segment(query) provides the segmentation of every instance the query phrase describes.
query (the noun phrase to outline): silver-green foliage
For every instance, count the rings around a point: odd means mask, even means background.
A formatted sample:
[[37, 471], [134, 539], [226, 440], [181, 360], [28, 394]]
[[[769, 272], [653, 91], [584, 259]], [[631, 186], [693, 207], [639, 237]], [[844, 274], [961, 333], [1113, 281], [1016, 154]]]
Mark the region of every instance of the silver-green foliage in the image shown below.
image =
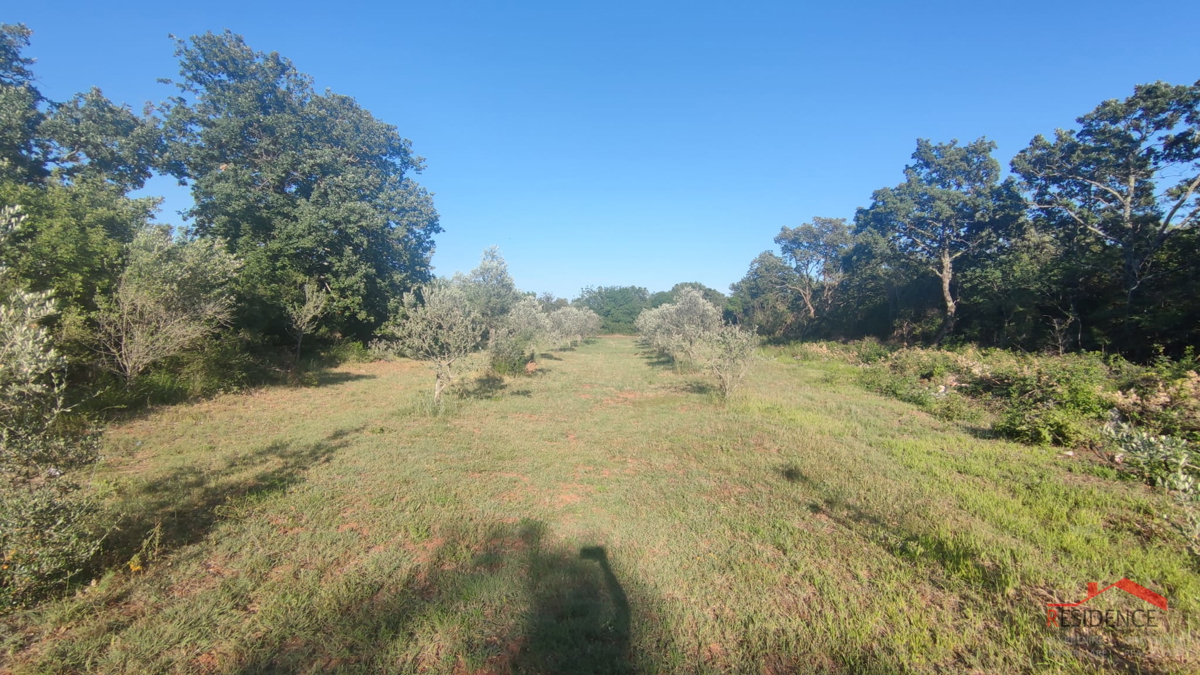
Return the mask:
[[113, 297], [100, 299], [101, 310], [98, 316], [98, 340], [109, 367], [130, 382], [155, 363], [191, 348], [229, 322], [233, 311], [233, 298], [227, 287], [241, 268], [238, 259], [225, 251], [223, 242], [215, 239], [176, 241], [168, 227], [152, 227], [139, 232], [130, 246], [127, 266], [120, 277]]
[[643, 311], [635, 322], [635, 326], [652, 347], [661, 354], [679, 362], [686, 361], [697, 365], [700, 361], [700, 351], [710, 333], [722, 325], [720, 310], [694, 289], [685, 287], [677, 296], [676, 301]]
[[444, 392], [462, 369], [464, 360], [479, 348], [485, 325], [483, 318], [468, 301], [462, 284], [443, 281], [435, 281], [419, 288], [416, 293], [406, 293], [403, 299], [404, 317], [386, 326], [383, 332], [391, 337], [400, 351], [411, 358], [425, 362], [435, 371], [434, 401], [440, 404]]
[[502, 374], [512, 373], [524, 368], [529, 361], [536, 361], [539, 350], [545, 349], [551, 341], [552, 335], [550, 319], [542, 309], [541, 304], [531, 295], [522, 298], [512, 306], [497, 329], [493, 331], [488, 346], [491, 365], [498, 372]]
[[1124, 463], [1139, 474], [1151, 485], [1192, 497], [1200, 497], [1200, 453], [1188, 441], [1168, 436], [1154, 435], [1122, 423], [1106, 426], [1106, 433], [1120, 449], [1124, 456]]
[[737, 325], [725, 324], [703, 334], [699, 349], [701, 361], [717, 382], [719, 393], [723, 401], [729, 399], [748, 373], [756, 357], [758, 345], [758, 339], [753, 331], [743, 330]]
[[[69, 471], [97, 461], [97, 439], [86, 427], [65, 419], [63, 372], [67, 363], [53, 347], [51, 334], [42, 324], [57, 312], [50, 295], [16, 289], [0, 300], [0, 607], [23, 604], [75, 574], [96, 549], [98, 541], [88, 533], [85, 522], [91, 510], [89, 504], [72, 496], [78, 486], [69, 478]], [[0, 213], [0, 246], [22, 223], [18, 209], [9, 208]]]
[[568, 306], [557, 309], [550, 314], [549, 318], [552, 341], [560, 347], [573, 347], [599, 334], [602, 322], [599, 316], [592, 310], [584, 307]]
[[688, 288], [680, 291], [675, 302], [642, 311], [635, 324], [647, 343], [661, 354], [670, 358], [677, 363], [685, 362], [703, 367], [716, 379], [721, 399], [727, 400], [745, 377], [753, 363], [759, 343], [753, 330], [747, 331], [737, 326], [723, 323], [720, 310], [694, 289]]
[[499, 329], [503, 325], [505, 317], [520, 300], [522, 296], [508, 271], [507, 265], [498, 247], [491, 246], [482, 253], [480, 264], [467, 275], [456, 275], [454, 282], [461, 288], [466, 300], [484, 322], [488, 332]]
[[1200, 556], [1200, 451], [1186, 440], [1152, 434], [1122, 423], [1107, 425], [1105, 433], [1120, 450], [1125, 464], [1150, 484], [1165, 489], [1175, 498], [1180, 510], [1181, 520], [1167, 519], [1184, 538], [1195, 555]]

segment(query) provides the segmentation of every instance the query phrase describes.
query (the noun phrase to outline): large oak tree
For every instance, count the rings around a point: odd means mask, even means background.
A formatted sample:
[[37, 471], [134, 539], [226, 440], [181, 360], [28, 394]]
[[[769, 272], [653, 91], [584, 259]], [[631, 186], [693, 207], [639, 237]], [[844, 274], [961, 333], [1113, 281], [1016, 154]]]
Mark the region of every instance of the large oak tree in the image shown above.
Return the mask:
[[920, 138], [910, 164], [905, 170], [905, 182], [895, 187], [875, 190], [871, 206], [858, 211], [856, 222], [857, 231], [874, 230], [889, 240], [895, 249], [937, 277], [940, 282], [944, 310], [942, 324], [935, 341], [939, 342], [954, 330], [957, 308], [955, 281], [956, 262], [964, 256], [976, 253], [995, 242], [1021, 214], [1022, 202], [1012, 179], [1000, 182], [1000, 164], [991, 156], [995, 143], [982, 138], [963, 146], [956, 141], [938, 144]]
[[315, 280], [332, 293], [330, 322], [364, 337], [383, 322], [402, 293], [429, 279], [434, 234], [441, 231], [430, 195], [410, 178], [424, 166], [394, 126], [381, 122], [350, 97], [314, 91], [311, 79], [280, 54], [253, 51], [238, 34], [208, 33], [176, 42], [180, 65], [179, 94], [163, 104], [168, 171], [193, 187], [193, 232], [202, 237], [222, 237], [245, 263], [243, 271], [243, 321], [270, 319], [270, 325], [282, 326], [284, 309], [306, 282]]
[[1126, 332], [1139, 288], [1156, 273], [1158, 254], [1171, 239], [1200, 221], [1200, 85], [1172, 85], [1159, 82], [1136, 87], [1133, 95], [1123, 100], [1108, 100], [1078, 119], [1079, 130], [1057, 130], [1052, 141], [1039, 135], [1012, 162], [1013, 170], [1021, 176], [1039, 215], [1038, 221], [1069, 249], [1079, 247], [1079, 240], [1090, 238], [1119, 255], [1124, 296]]

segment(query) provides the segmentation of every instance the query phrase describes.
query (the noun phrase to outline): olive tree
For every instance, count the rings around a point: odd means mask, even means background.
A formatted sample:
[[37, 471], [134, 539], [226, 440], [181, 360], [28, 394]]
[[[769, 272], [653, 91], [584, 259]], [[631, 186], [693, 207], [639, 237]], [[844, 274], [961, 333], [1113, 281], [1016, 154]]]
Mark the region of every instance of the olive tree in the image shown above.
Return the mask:
[[598, 334], [602, 325], [602, 321], [599, 315], [590, 309], [572, 306], [567, 306], [556, 310], [549, 315], [550, 325], [553, 338], [560, 346], [572, 347]]
[[455, 282], [460, 285], [467, 301], [483, 321], [488, 332], [501, 328], [505, 317], [520, 300], [522, 296], [508, 271], [507, 264], [498, 247], [492, 246], [484, 251], [479, 265], [465, 276], [456, 276]]
[[544, 349], [552, 338], [551, 322], [537, 299], [531, 296], [526, 296], [513, 305], [498, 329], [494, 332], [489, 344], [492, 366], [501, 371], [513, 371], [530, 362], [536, 362], [539, 349]]
[[650, 345], [662, 354], [678, 361], [688, 360], [694, 363], [699, 362], [699, 350], [706, 334], [721, 327], [721, 314], [719, 309], [705, 298], [701, 292], [693, 288], [684, 288], [678, 294], [674, 303], [665, 304], [653, 309], [643, 310], [634, 325]]
[[[55, 350], [50, 333], [42, 324], [58, 312], [48, 293], [33, 293], [17, 288], [0, 300], [0, 561], [0, 605], [19, 605], [34, 597], [37, 593], [72, 576], [99, 546], [84, 526], [91, 509], [88, 503], [71, 497], [78, 487], [65, 472], [97, 461], [98, 439], [85, 427], [64, 423], [64, 383], [65, 359]], [[0, 247], [23, 222], [18, 210], [11, 207], [0, 212]], [[8, 273], [0, 266], [0, 278]]]
[[703, 366], [716, 379], [722, 400], [727, 400], [744, 378], [753, 362], [758, 342], [754, 331], [723, 323], [719, 309], [706, 299], [699, 290], [686, 288], [679, 292], [675, 302], [642, 311], [636, 322], [636, 327], [649, 345], [664, 355], [678, 362], [685, 359], [691, 363]]
[[723, 401], [727, 401], [748, 373], [756, 357], [758, 340], [753, 330], [744, 330], [735, 325], [725, 324], [703, 334], [699, 347], [700, 358], [706, 368], [717, 381], [718, 391]]
[[286, 309], [289, 320], [289, 330], [297, 340], [296, 347], [295, 362], [299, 364], [303, 338], [315, 329], [322, 316], [326, 313], [331, 295], [327, 289], [322, 289], [315, 281], [304, 284], [303, 291], [303, 300], [298, 300], [287, 305]]
[[409, 357], [427, 363], [435, 372], [433, 396], [435, 403], [441, 403], [443, 393], [460, 371], [464, 360], [479, 348], [485, 325], [481, 316], [467, 301], [467, 297], [461, 284], [442, 281], [434, 281], [403, 297], [403, 318], [387, 326], [384, 331], [394, 338], [401, 350]]
[[138, 233], [129, 247], [128, 264], [120, 276], [112, 298], [99, 298], [98, 341], [109, 366], [129, 383], [155, 363], [184, 352], [228, 323], [232, 316], [233, 298], [228, 289], [241, 263], [225, 250], [224, 242], [212, 239], [177, 241], [167, 227], [150, 227]]

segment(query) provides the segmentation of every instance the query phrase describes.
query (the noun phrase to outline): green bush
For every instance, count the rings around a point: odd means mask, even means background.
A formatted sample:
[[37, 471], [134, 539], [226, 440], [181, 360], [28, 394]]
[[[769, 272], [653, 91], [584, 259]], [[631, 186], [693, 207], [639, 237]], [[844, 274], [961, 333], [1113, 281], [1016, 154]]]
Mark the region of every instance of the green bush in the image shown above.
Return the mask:
[[[866, 363], [860, 369], [860, 383], [869, 389], [918, 406], [939, 418], [952, 420], [971, 419], [978, 416], [979, 412], [971, 400], [962, 390], [967, 379], [961, 359], [955, 353], [919, 348], [907, 348], [888, 352], [886, 357]], [[864, 348], [856, 351], [856, 359], [877, 358], [887, 348], [870, 344]]]
[[[48, 294], [16, 290], [0, 300], [0, 608], [22, 605], [69, 580], [95, 552], [99, 542], [88, 530], [89, 503], [74, 497], [78, 487], [71, 478], [71, 471], [98, 461], [97, 437], [83, 421], [71, 417], [64, 403], [65, 391], [63, 376], [67, 361], [57, 352], [43, 323], [57, 311]], [[13, 227], [12, 211], [0, 212], [0, 226]], [[5, 231], [0, 228], [0, 245]]]
[[1020, 442], [1035, 445], [1054, 445], [1071, 446], [1076, 445], [1094, 436], [1080, 417], [1050, 401], [1033, 401], [1017, 398], [1002, 412], [998, 421], [994, 423], [992, 430], [999, 436]]
[[1200, 442], [1200, 361], [1191, 350], [1178, 360], [1160, 358], [1148, 366], [1134, 364], [1120, 357], [1086, 353], [1062, 355], [1034, 355], [962, 345], [951, 349], [899, 348], [870, 339], [849, 343], [819, 342], [772, 348], [778, 353], [800, 360], [833, 359], [857, 366], [860, 386], [918, 406], [943, 419], [972, 419], [989, 410], [997, 417], [991, 429], [1000, 436], [1025, 443], [1069, 446], [1097, 440], [1102, 424], [1114, 408], [1130, 423], [1155, 433]]
[[489, 363], [491, 370], [499, 375], [506, 376], [524, 374], [526, 365], [529, 361], [529, 345], [524, 341], [513, 338], [507, 335], [500, 335], [493, 339], [488, 351]]
[[859, 362], [865, 364], [870, 364], [886, 360], [891, 356], [895, 349], [884, 344], [878, 340], [873, 338], [866, 338], [853, 344], [853, 353]]
[[1105, 434], [1117, 447], [1123, 456], [1123, 463], [1151, 485], [1180, 493], [1189, 497], [1200, 496], [1200, 451], [1183, 439], [1157, 435], [1136, 429], [1126, 424], [1117, 424], [1106, 427]]
[[22, 606], [63, 585], [78, 573], [99, 548], [99, 537], [92, 535], [87, 526], [93, 512], [91, 504], [72, 495], [73, 485], [8, 486], [0, 495], [0, 608]]
[[126, 382], [115, 376], [103, 375], [92, 384], [97, 393], [85, 403], [88, 410], [104, 413], [120, 410], [136, 409], [146, 405], [168, 405], [240, 390], [277, 379], [286, 369], [287, 357], [263, 338], [244, 332], [222, 334], [203, 340], [192, 349], [157, 363], [132, 382]]
[[1098, 356], [1085, 354], [1056, 357], [1026, 357], [993, 372], [987, 385], [987, 390], [1008, 400], [992, 430], [1000, 436], [1025, 443], [1071, 446], [1097, 438], [1096, 423], [1104, 419], [1111, 408], [1111, 383], [1107, 366]]
[[363, 363], [376, 360], [375, 356], [362, 342], [354, 340], [340, 340], [329, 347], [324, 353], [325, 359], [335, 365], [347, 363]]

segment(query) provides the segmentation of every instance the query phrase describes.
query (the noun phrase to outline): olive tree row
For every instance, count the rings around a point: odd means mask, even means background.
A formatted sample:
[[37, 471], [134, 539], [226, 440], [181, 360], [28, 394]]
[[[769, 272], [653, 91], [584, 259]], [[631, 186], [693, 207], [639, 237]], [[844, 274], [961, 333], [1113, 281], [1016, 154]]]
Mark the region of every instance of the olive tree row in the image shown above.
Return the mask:
[[755, 357], [758, 342], [753, 330], [742, 330], [739, 326], [723, 323], [719, 309], [703, 297], [699, 291], [690, 288], [681, 290], [675, 302], [642, 311], [635, 324], [646, 343], [659, 353], [679, 363], [685, 362], [703, 367], [715, 378], [722, 400], [727, 400], [745, 377]]
[[548, 315], [552, 340], [559, 347], [573, 347], [599, 334], [602, 322], [599, 316], [590, 309], [571, 306], [556, 309]]
[[535, 298], [527, 296], [517, 301], [511, 308], [498, 328], [493, 331], [488, 345], [491, 368], [502, 374], [510, 374], [528, 368], [529, 364], [535, 363], [539, 352], [551, 346], [552, 338], [549, 318]]
[[600, 317], [590, 309], [567, 306], [546, 313], [541, 303], [531, 296], [526, 296], [513, 306], [489, 342], [489, 349], [492, 353], [492, 367], [503, 373], [512, 372], [536, 363], [538, 353], [549, 348], [571, 348], [598, 334], [601, 326]]
[[479, 267], [467, 274], [457, 274], [451, 279], [431, 282], [404, 296], [402, 311], [380, 331], [385, 339], [375, 344], [379, 351], [397, 353], [428, 363], [435, 373], [434, 400], [440, 404], [445, 391], [461, 373], [468, 369], [468, 357], [484, 350], [491, 368], [502, 375], [526, 370], [544, 349], [575, 345], [597, 334], [601, 325], [600, 318], [590, 310], [567, 306], [550, 311], [534, 297], [518, 291], [497, 248], [484, 251]]
[[675, 302], [642, 311], [635, 322], [635, 326], [649, 345], [662, 355], [679, 362], [699, 363], [701, 347], [707, 335], [721, 326], [721, 314], [719, 309], [703, 297], [699, 291], [691, 288], [686, 288], [680, 291]]

